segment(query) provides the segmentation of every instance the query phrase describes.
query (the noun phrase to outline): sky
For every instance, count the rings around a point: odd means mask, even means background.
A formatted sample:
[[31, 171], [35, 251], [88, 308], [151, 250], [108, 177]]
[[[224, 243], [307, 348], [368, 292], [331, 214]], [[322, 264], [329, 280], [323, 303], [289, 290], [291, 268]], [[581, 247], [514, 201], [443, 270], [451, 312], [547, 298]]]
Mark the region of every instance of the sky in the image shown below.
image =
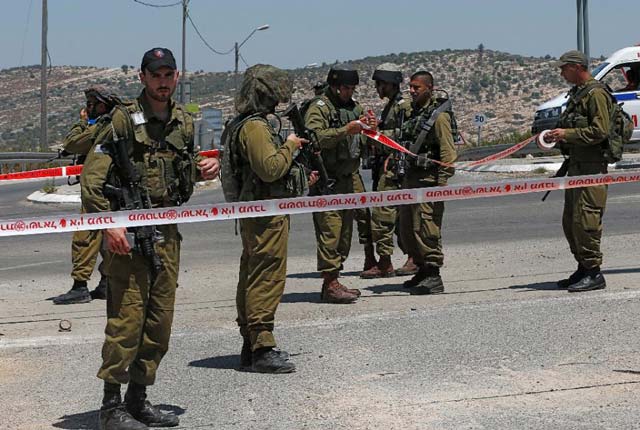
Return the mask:
[[[268, 24], [271, 28], [256, 32], [239, 50], [247, 64], [266, 63], [285, 68], [292, 68], [392, 53], [453, 49], [474, 49], [481, 43], [488, 49], [529, 56], [559, 55], [576, 47], [576, 0], [371, 0], [365, 1], [341, 0], [189, 0], [189, 14], [205, 40], [216, 50], [227, 51], [261, 25]], [[49, 0], [48, 43], [52, 65], [119, 67], [124, 64], [139, 66], [142, 55], [148, 49], [158, 46], [170, 48], [181, 65], [182, 6], [160, 8], [148, 7], [131, 0]], [[0, 0], [0, 37], [1, 43], [0, 68], [40, 64], [41, 24], [42, 0]], [[607, 55], [620, 48], [640, 43], [640, 33], [638, 0], [588, 0], [591, 56]], [[188, 71], [228, 71], [234, 68], [234, 54], [219, 55], [209, 51], [187, 20], [186, 65]], [[150, 4], [163, 5], [175, 3], [181, 0], [140, 0]], [[241, 59], [240, 70], [247, 68]]]

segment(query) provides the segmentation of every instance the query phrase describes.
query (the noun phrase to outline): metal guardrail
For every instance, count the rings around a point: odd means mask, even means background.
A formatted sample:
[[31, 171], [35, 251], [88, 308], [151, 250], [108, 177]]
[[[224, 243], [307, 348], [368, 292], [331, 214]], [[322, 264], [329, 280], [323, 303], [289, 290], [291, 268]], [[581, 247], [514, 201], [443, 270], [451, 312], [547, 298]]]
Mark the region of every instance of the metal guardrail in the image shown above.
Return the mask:
[[[459, 161], [474, 161], [504, 150], [513, 145], [514, 144], [502, 144], [498, 145], [484, 146], [470, 148], [460, 153], [457, 159]], [[554, 155], [554, 152], [546, 151], [542, 151], [533, 141], [527, 145], [509, 158], [517, 158], [531, 154], [538, 154], [547, 156]], [[630, 151], [636, 151], [640, 150], [640, 142], [635, 142], [625, 145], [624, 148], [625, 152]], [[560, 151], [554, 151], [557, 153]]]
[[53, 164], [68, 164], [72, 161], [72, 156], [57, 158], [59, 153], [55, 152], [0, 152], [0, 173], [11, 173], [15, 171], [23, 171], [27, 170], [27, 165], [50, 163]]
[[[15, 166], [17, 164], [24, 165], [28, 163], [45, 162], [56, 163], [58, 164], [71, 162], [72, 156], [57, 158], [58, 152], [0, 152], [0, 171], [4, 171], [4, 166], [7, 165]], [[470, 161], [477, 160], [506, 149], [514, 144], [501, 144], [497, 145], [485, 146], [469, 148], [461, 152], [458, 157], [457, 161]], [[545, 152], [539, 149], [533, 141], [509, 158], [516, 158], [532, 154], [549, 156], [555, 154], [552, 152]], [[625, 145], [625, 151], [640, 151], [640, 142], [636, 142]]]

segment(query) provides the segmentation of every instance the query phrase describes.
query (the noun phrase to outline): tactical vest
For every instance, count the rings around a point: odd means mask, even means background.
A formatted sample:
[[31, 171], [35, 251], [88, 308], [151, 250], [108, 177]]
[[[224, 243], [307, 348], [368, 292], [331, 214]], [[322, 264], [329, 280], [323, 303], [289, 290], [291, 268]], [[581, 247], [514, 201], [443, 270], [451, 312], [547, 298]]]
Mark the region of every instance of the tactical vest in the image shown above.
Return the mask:
[[[354, 167], [350, 173], [357, 171], [360, 163], [360, 159], [363, 149], [363, 140], [359, 133], [355, 135], [345, 137], [345, 144], [338, 144], [335, 149], [323, 149], [322, 152], [325, 164], [332, 171], [331, 167], [343, 163], [353, 164]], [[313, 104], [321, 100], [329, 109], [329, 128], [339, 128], [343, 127], [350, 122], [358, 119], [363, 113], [363, 108], [359, 105], [355, 105], [355, 109], [350, 109], [342, 107], [337, 109], [326, 95], [320, 95], [314, 99]]]
[[238, 116], [228, 123], [221, 138], [223, 150], [221, 166], [221, 179], [225, 200], [230, 202], [260, 200], [274, 198], [285, 198], [298, 197], [307, 193], [308, 187], [306, 176], [303, 166], [294, 160], [288, 172], [281, 178], [273, 182], [268, 183], [263, 181], [254, 173], [245, 157], [241, 154], [239, 142], [239, 135], [244, 125], [250, 121], [260, 121], [266, 124], [271, 134], [271, 140], [276, 149], [281, 147], [284, 142], [280, 134], [276, 132], [267, 119], [259, 113], [247, 116]]
[[[561, 115], [558, 122], [559, 128], [583, 128], [589, 126], [589, 118], [579, 111], [580, 103], [583, 98], [591, 94], [594, 89], [599, 88], [603, 89], [609, 96], [612, 102], [612, 108], [610, 112], [610, 123], [607, 139], [599, 146], [603, 157], [608, 163], [613, 163], [622, 159], [623, 145], [629, 143], [633, 132], [633, 123], [631, 119], [605, 85], [597, 81], [589, 84], [578, 91], [578, 87], [572, 88], [569, 92], [569, 101], [565, 110]], [[571, 151], [571, 145], [561, 142], [558, 146], [564, 155], [569, 155]]]
[[170, 133], [161, 141], [151, 139], [145, 127], [147, 122], [142, 109], [136, 101], [116, 106], [114, 110], [120, 110], [128, 120], [127, 137], [131, 159], [141, 175], [141, 182], [148, 192], [153, 206], [178, 206], [188, 201], [193, 192], [197, 171], [193, 153], [194, 149], [193, 145], [194, 129], [192, 117], [179, 106], [175, 106], [177, 117], [181, 124], [173, 127]]
[[443, 98], [437, 98], [435, 103], [430, 103], [428, 107], [422, 112], [417, 115], [412, 117], [405, 122], [403, 129], [404, 138], [413, 141], [408, 149], [415, 154], [425, 154], [427, 158], [435, 160], [440, 160], [440, 149], [436, 141], [432, 139], [431, 143], [427, 142], [427, 138], [432, 131], [434, 125], [439, 115], [444, 112], [448, 113], [453, 140], [456, 143], [460, 138], [457, 123], [452, 109], [452, 105], [449, 99]]

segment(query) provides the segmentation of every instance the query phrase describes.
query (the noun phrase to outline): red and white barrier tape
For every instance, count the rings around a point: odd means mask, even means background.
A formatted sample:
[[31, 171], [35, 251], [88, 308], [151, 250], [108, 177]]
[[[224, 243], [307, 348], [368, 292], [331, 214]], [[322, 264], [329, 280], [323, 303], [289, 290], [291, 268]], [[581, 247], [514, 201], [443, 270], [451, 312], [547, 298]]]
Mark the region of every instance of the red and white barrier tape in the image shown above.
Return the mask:
[[[15, 181], [33, 179], [38, 179], [60, 177], [64, 177], [80, 175], [83, 167], [82, 165], [75, 165], [73, 166], [68, 166], [33, 170], [29, 171], [4, 174], [0, 174], [0, 181]], [[206, 157], [219, 157], [219, 150], [207, 150], [199, 152], [199, 155]]]
[[392, 191], [360, 193], [232, 203], [163, 208], [135, 211], [107, 212], [88, 214], [68, 214], [19, 219], [0, 220], [0, 237], [67, 232], [117, 227], [133, 227], [146, 225], [177, 224], [290, 214], [301, 214], [314, 212], [421, 203], [431, 201], [443, 201], [512, 195], [573, 188], [622, 183], [640, 182], [640, 171], [571, 177], [512, 180], [472, 185], [457, 185]]

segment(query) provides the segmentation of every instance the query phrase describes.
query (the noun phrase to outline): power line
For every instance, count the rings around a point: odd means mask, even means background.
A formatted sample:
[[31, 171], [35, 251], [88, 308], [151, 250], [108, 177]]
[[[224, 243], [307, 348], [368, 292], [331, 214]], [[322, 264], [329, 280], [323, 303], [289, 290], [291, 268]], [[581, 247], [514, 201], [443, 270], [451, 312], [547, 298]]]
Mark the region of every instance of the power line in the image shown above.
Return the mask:
[[22, 43], [21, 50], [20, 59], [18, 65], [22, 66], [24, 54], [25, 44], [29, 26], [31, 14], [33, 0], [31, 0], [29, 4], [27, 16], [27, 20], [25, 26]]
[[170, 4], [161, 4], [163, 5], [148, 3], [144, 2], [140, 0], [132, 0], [135, 2], [141, 4], [145, 6], [159, 8], [172, 7], [180, 5], [182, 5], [182, 1]]
[[190, 15], [191, 14], [187, 14], [187, 17], [192, 26], [197, 34], [201, 40], [206, 46], [208, 48], [213, 52], [216, 54], [221, 55], [227, 55], [231, 53], [234, 49], [234, 47], [233, 47], [226, 51], [225, 52], [219, 51], [212, 47], [204, 38], [193, 21]]
[[242, 54], [238, 53], [239, 57], [248, 69], [248, 67], [250, 67], [249, 65], [242, 55]]

